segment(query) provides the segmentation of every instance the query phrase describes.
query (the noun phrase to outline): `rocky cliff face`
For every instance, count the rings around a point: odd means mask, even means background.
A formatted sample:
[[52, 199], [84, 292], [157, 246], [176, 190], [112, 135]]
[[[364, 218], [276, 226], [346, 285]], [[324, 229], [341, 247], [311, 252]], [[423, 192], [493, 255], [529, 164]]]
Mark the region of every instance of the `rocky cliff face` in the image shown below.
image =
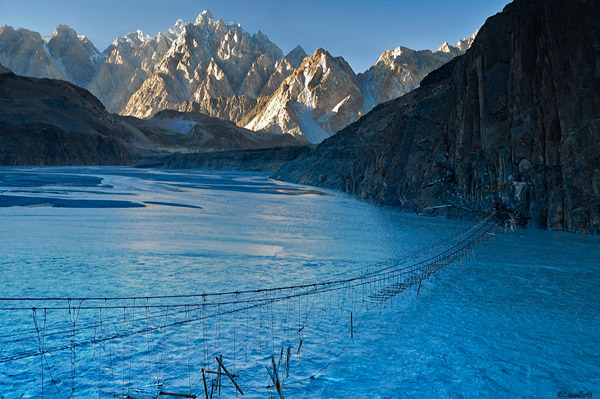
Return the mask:
[[398, 99], [379, 106], [363, 118], [282, 169], [276, 177], [304, 183], [334, 187], [380, 203], [419, 212], [437, 210], [452, 215], [468, 212], [486, 212], [496, 207], [515, 213], [524, 225], [564, 230], [600, 233], [600, 7], [597, 1], [575, 0], [517, 0], [501, 13], [487, 20], [468, 52], [428, 75], [418, 89]]

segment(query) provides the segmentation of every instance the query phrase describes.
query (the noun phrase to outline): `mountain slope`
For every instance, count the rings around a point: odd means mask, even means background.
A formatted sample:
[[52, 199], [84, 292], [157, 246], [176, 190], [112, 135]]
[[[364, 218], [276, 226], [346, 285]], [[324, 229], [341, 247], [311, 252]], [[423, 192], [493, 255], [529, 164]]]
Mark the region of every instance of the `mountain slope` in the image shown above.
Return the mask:
[[86, 165], [109, 164], [117, 165], [132, 164], [135, 158], [181, 153], [232, 150], [240, 150], [299, 145], [298, 141], [288, 135], [276, 136], [246, 130], [231, 123], [197, 113], [180, 113], [176, 111], [165, 111], [149, 121], [109, 114], [99, 100], [86, 90], [65, 81], [24, 77], [18, 76], [0, 64], [0, 165]]
[[311, 57], [307, 57], [293, 74], [284, 80], [281, 85], [264, 106], [262, 110], [245, 127], [252, 130], [264, 130], [276, 134], [287, 133], [300, 137], [304, 136], [311, 142], [316, 143], [320, 142], [359, 117], [364, 109], [363, 100], [358, 80], [348, 63], [340, 57], [334, 58], [326, 51], [319, 48]]
[[474, 38], [462, 40], [455, 46], [444, 45], [441, 49], [433, 53], [429, 50], [417, 51], [402, 47], [384, 52], [376, 64], [363, 74], [357, 75], [342, 57], [333, 57], [324, 49], [317, 49], [311, 57], [307, 57], [280, 86], [272, 96], [258, 104], [253, 117], [244, 127], [253, 130], [263, 130], [277, 134], [285, 133], [304, 138], [313, 143], [318, 143], [355, 121], [378, 104], [398, 97], [414, 89], [427, 74], [452, 59], [457, 54], [463, 54]]
[[454, 47], [445, 42], [435, 53], [428, 50], [417, 51], [401, 46], [383, 53], [375, 64], [364, 73], [359, 75], [366, 101], [370, 101], [371, 107], [399, 97], [415, 89], [426, 75], [448, 62], [456, 56], [463, 54], [469, 48], [477, 33], [468, 38], [461, 40]]
[[221, 18], [215, 22], [210, 12], [204, 11], [193, 24], [187, 24], [148, 78], [144, 81], [139, 90], [132, 95], [122, 113], [138, 117], [148, 117], [163, 109], [174, 108], [185, 101], [201, 102], [205, 100], [243, 95], [254, 99], [268, 80], [268, 75], [274, 71], [276, 62], [283, 58], [282, 51], [261, 32], [251, 35], [242, 29], [240, 25], [226, 25]]
[[150, 119], [143, 120], [130, 117], [126, 118], [127, 122], [137, 128], [160, 145], [160, 149], [172, 153], [195, 153], [219, 151], [244, 150], [288, 146], [299, 146], [300, 142], [289, 135], [276, 136], [260, 132], [255, 132], [239, 127], [232, 123], [215, 118], [196, 112], [180, 112], [172, 110], [166, 110], [160, 112]]
[[95, 97], [85, 90], [65, 81], [33, 78], [17, 76], [5, 68], [0, 68], [0, 165], [56, 165], [75, 164], [84, 165], [107, 164], [130, 164], [133, 160], [134, 152], [143, 153], [145, 148], [151, 148], [152, 144], [144, 135], [122, 122], [120, 117], [109, 114]]
[[515, 213], [523, 224], [562, 230], [600, 233], [600, 52], [600, 7], [598, 1], [572, 0], [517, 0], [501, 13], [487, 20], [468, 52], [428, 75], [418, 89], [398, 99], [379, 106], [360, 120], [277, 172], [277, 178], [337, 188], [377, 202], [418, 212], [429, 211], [434, 207], [450, 215], [485, 212], [496, 207]]
[[0, 61], [9, 69], [20, 75], [42, 78], [63, 79], [82, 87], [87, 87], [96, 72], [98, 65], [101, 61], [101, 55], [91, 42], [84, 36], [78, 36], [74, 30], [65, 25], [59, 25], [51, 36], [43, 39], [39, 33], [23, 29], [16, 30], [9, 26], [0, 27]]

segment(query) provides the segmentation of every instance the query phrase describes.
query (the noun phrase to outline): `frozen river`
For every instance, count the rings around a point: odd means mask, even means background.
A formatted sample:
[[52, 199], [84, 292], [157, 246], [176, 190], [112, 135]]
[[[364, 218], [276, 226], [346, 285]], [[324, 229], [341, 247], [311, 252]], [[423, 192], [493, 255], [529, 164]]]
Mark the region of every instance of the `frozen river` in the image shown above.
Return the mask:
[[[412, 289], [364, 315], [350, 342], [345, 311], [356, 298], [346, 291], [310, 304], [291, 300], [278, 305], [231, 314], [210, 322], [191, 322], [137, 336], [81, 346], [74, 357], [69, 349], [11, 361], [15, 354], [35, 351], [44, 337], [46, 350], [69, 340], [74, 309], [43, 312], [44, 306], [56, 306], [57, 302], [1, 301], [0, 308], [26, 308], [0, 311], [0, 398], [43, 397], [147, 397], [159, 393], [155, 380], [164, 382], [163, 390], [205, 395], [200, 371], [220, 352], [237, 373], [246, 398], [277, 397], [265, 369], [271, 354], [293, 345], [289, 377], [283, 386], [285, 398], [392, 398], [551, 397], [572, 393], [600, 395], [600, 237], [531, 230], [520, 230], [499, 235], [479, 246], [470, 262], [451, 265], [423, 284], [418, 297]], [[321, 281], [410, 253], [455, 236], [473, 223], [421, 217], [363, 203], [341, 193], [273, 181], [262, 173], [140, 170], [127, 168], [0, 168], [0, 297], [9, 298], [142, 297], [180, 295], [296, 285]], [[133, 314], [110, 309], [81, 310], [77, 340], [90, 340], [139, 325], [194, 317], [192, 311], [158, 313], [150, 307]], [[236, 394], [232, 386], [223, 382], [224, 398]], [[338, 303], [339, 311], [331, 312], [331, 303]]]

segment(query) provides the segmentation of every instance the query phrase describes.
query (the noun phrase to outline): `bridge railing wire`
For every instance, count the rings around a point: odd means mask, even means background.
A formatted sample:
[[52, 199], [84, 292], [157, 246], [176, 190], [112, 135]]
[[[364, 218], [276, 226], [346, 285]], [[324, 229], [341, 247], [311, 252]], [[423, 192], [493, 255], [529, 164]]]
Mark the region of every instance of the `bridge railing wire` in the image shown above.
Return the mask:
[[[342, 292], [345, 300], [347, 292], [358, 293], [360, 299], [375, 303], [364, 307], [365, 313], [356, 327], [360, 326], [367, 312], [379, 303], [383, 302], [412, 286], [419, 284], [443, 267], [462, 257], [495, 228], [494, 219], [494, 213], [463, 233], [433, 245], [426, 251], [417, 251], [397, 259], [378, 263], [361, 270], [346, 271], [332, 276], [327, 280], [312, 283], [244, 290], [173, 295], [102, 297], [0, 297], [0, 314], [10, 312], [14, 315], [25, 315], [30, 311], [37, 323], [39, 314], [49, 315], [53, 312], [68, 312], [70, 320], [45, 326], [42, 335], [37, 327], [26, 334], [0, 334], [0, 364], [8, 363], [39, 356], [47, 363], [45, 355], [65, 351], [75, 352], [77, 348], [119, 340], [124, 343], [127, 338], [143, 334], [150, 334], [174, 327], [212, 320], [217, 326], [221, 317], [263, 308], [267, 309], [275, 303], [297, 300], [300, 308], [300, 299], [312, 297], [313, 305], [316, 296], [324, 296]], [[72, 313], [79, 315], [81, 311], [97, 311], [89, 314], [100, 314], [99, 322], [94, 316], [81, 319], [77, 325], [71, 318]], [[298, 331], [299, 339], [302, 334], [302, 327]], [[70, 335], [70, 340], [60, 340]], [[145, 311], [136, 313], [137, 308]], [[353, 309], [356, 301], [352, 298]]]

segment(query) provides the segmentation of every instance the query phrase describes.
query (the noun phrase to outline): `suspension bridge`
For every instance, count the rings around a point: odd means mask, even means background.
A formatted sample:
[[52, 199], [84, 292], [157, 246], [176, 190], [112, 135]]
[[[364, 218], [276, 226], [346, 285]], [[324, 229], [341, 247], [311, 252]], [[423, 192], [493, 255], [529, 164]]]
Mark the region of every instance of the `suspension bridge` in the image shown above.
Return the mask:
[[[492, 214], [463, 233], [424, 250], [357, 270], [337, 274], [324, 281], [272, 288], [179, 295], [164, 295], [137, 297], [82, 297], [78, 298], [44, 297], [0, 298], [0, 315], [6, 328], [0, 329], [0, 371], [6, 378], [0, 386], [18, 395], [22, 393], [44, 398], [119, 398], [123, 399], [171, 397], [212, 399], [222, 396], [247, 396], [251, 391], [283, 399], [288, 388], [307, 383], [321, 374], [342, 354], [360, 331], [366, 316], [376, 308], [403, 294], [419, 294], [423, 282], [448, 265], [468, 260], [477, 244], [494, 235], [496, 214]], [[325, 344], [320, 351], [325, 364], [317, 369], [304, 354], [303, 346], [317, 342]], [[37, 392], [19, 392], [18, 386], [33, 382]], [[340, 341], [338, 345], [328, 345], [322, 338], [331, 333]]]

